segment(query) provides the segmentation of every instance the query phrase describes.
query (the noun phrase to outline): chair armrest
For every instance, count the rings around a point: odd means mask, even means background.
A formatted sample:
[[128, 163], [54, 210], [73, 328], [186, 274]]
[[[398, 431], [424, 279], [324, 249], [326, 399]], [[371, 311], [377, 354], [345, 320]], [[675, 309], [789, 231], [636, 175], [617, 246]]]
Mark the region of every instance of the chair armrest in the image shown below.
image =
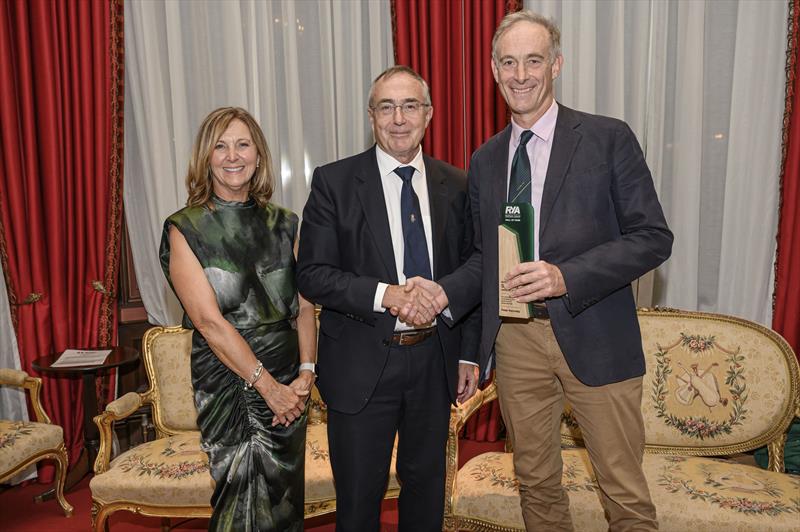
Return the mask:
[[41, 378], [35, 377], [30, 377], [27, 372], [9, 368], [2, 368], [0, 371], [0, 385], [12, 386], [23, 388], [29, 391], [31, 395], [31, 403], [34, 409], [35, 421], [42, 423], [51, 424], [51, 420], [47, 415], [43, 408], [40, 395], [42, 386], [42, 382]]
[[452, 514], [453, 497], [456, 487], [456, 479], [458, 468], [458, 444], [459, 434], [471, 416], [475, 414], [482, 406], [489, 403], [497, 398], [496, 385], [492, 381], [488, 387], [478, 391], [469, 399], [460, 405], [451, 407], [451, 413], [447, 444], [445, 506], [445, 519]]
[[8, 368], [2, 368], [0, 371], [0, 385], [3, 385], [19, 387], [23, 387], [25, 381], [28, 377], [28, 374], [24, 371]]
[[493, 381], [488, 387], [482, 390], [476, 390], [476, 393], [469, 399], [463, 403], [455, 407], [451, 407], [451, 425], [455, 423], [456, 432], [460, 431], [469, 419], [484, 405], [489, 403], [497, 398], [496, 385]]
[[[767, 470], [773, 471], [781, 473], [785, 473], [785, 448], [787, 441], [788, 431], [791, 426], [791, 422], [789, 427], [775, 439], [767, 444], [768, 458]], [[800, 418], [800, 397], [794, 397], [795, 404], [794, 415], [795, 418]]]
[[94, 464], [94, 470], [95, 474], [100, 474], [108, 470], [112, 450], [113, 440], [113, 423], [129, 416], [141, 407], [144, 401], [144, 396], [134, 392], [129, 392], [107, 405], [104, 412], [94, 417], [94, 421], [98, 428], [100, 437], [100, 446], [97, 457]]
[[123, 419], [131, 415], [142, 406], [143, 400], [140, 394], [134, 392], [130, 392], [113, 401], [106, 406], [105, 411], [115, 416], [115, 420]]

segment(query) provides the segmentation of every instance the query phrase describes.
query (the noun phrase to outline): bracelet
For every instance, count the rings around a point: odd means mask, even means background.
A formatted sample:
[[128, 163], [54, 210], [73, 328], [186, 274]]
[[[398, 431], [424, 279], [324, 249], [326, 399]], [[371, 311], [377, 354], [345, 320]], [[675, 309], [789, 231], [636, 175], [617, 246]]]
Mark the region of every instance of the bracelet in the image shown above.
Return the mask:
[[249, 381], [245, 380], [244, 389], [247, 390], [253, 387], [254, 384], [258, 381], [262, 374], [264, 369], [262, 362], [259, 361], [256, 367], [253, 372]]

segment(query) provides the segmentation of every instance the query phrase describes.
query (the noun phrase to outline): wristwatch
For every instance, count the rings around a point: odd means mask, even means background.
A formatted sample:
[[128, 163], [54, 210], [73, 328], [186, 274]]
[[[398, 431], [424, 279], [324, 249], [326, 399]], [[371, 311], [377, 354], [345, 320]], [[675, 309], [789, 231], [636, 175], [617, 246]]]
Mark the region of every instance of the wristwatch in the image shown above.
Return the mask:
[[299, 365], [299, 371], [307, 370], [312, 372], [316, 378], [317, 375], [316, 370], [316, 364], [314, 363], [308, 362], [304, 362]]

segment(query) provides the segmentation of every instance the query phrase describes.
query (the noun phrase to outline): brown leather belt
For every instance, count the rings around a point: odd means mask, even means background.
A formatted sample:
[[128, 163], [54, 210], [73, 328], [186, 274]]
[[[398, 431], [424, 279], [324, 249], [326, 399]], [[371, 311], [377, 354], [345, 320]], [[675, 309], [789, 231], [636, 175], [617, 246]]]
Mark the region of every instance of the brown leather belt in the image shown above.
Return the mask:
[[534, 303], [530, 306], [532, 307], [531, 317], [535, 319], [546, 320], [550, 319], [548, 310], [544, 303]]
[[391, 340], [391, 345], [400, 346], [413, 346], [425, 340], [436, 333], [436, 326], [424, 329], [419, 329], [397, 332], [392, 335]]

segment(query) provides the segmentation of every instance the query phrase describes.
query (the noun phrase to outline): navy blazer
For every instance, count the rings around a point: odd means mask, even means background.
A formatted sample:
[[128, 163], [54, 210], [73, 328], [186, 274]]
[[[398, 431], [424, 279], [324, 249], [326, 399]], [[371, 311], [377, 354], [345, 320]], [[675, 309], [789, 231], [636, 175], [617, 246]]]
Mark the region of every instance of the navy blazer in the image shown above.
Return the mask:
[[[627, 124], [616, 119], [579, 112], [560, 105], [543, 193], [538, 231], [541, 259], [559, 267], [565, 280], [567, 295], [546, 300], [555, 336], [571, 370], [582, 383], [594, 386], [616, 382], [644, 374], [645, 368], [640, 333], [631, 283], [666, 260], [671, 252], [673, 236], [668, 227], [640, 146]], [[475, 229], [475, 252], [463, 268], [440, 281], [448, 296], [453, 317], [457, 319], [474, 305], [477, 298], [482, 298], [481, 368], [485, 369], [492, 361], [494, 344], [500, 324], [498, 313], [498, 245], [497, 228], [500, 221], [500, 206], [507, 196], [507, 171], [511, 125], [490, 139], [473, 154], [468, 173], [470, 201]]]
[[[318, 347], [318, 387], [329, 408], [345, 413], [356, 413], [366, 406], [385, 365], [396, 320], [389, 312], [377, 313], [373, 311], [373, 302], [378, 283], [398, 284], [397, 273], [382, 185], [374, 146], [363, 153], [317, 168], [314, 173], [309, 197], [303, 212], [298, 258], [297, 277], [298, 290], [309, 300], [322, 305]], [[463, 171], [423, 154], [429, 198], [433, 244], [433, 278], [437, 279], [452, 272], [469, 258], [473, 249], [471, 223], [466, 177]], [[478, 362], [479, 315], [469, 308], [454, 327], [439, 325], [439, 336], [445, 357], [447, 383], [451, 401], [455, 401], [459, 359]], [[462, 326], [470, 318], [470, 326]]]

